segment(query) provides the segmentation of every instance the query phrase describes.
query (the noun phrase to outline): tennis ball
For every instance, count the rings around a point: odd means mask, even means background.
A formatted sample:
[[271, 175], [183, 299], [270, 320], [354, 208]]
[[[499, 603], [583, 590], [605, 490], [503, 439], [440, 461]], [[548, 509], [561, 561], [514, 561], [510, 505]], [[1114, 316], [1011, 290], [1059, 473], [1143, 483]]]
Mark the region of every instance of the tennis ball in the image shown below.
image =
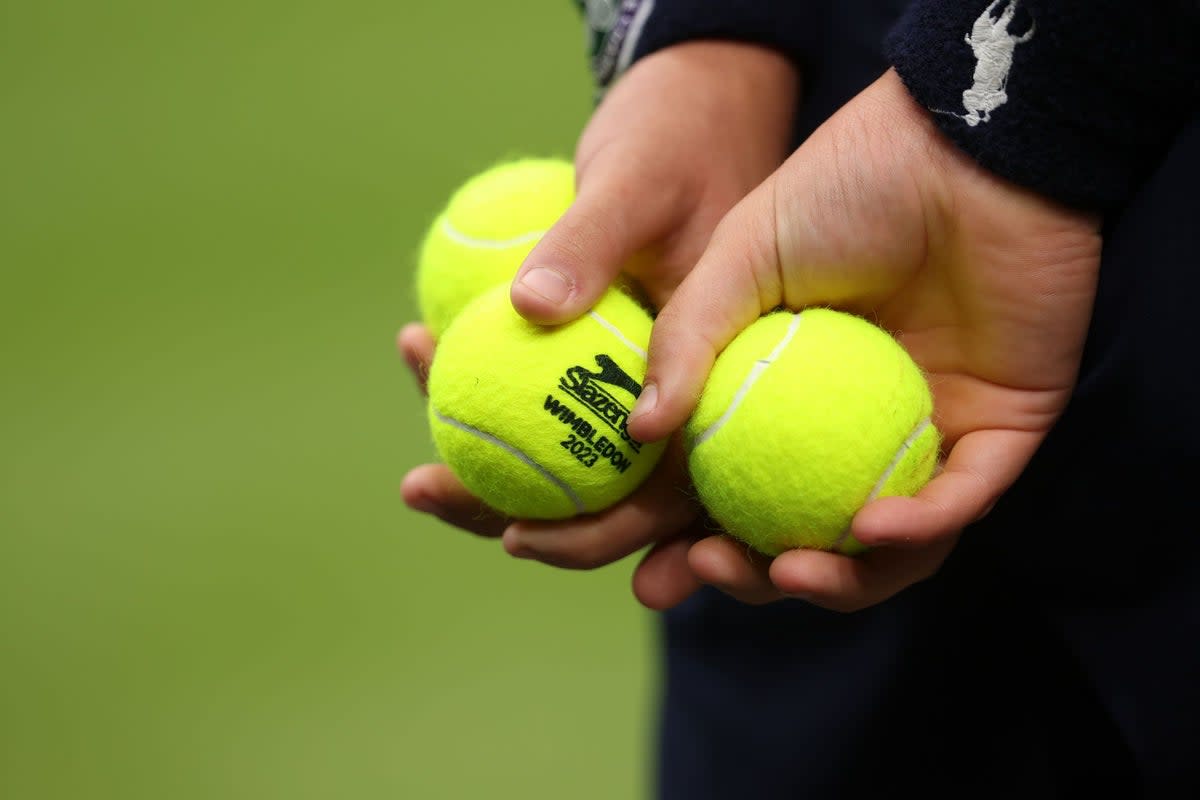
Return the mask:
[[630, 436], [625, 426], [633, 403], [640, 394], [652, 321], [649, 313], [620, 289], [610, 289], [589, 313], [560, 326], [544, 327], [528, 322], [512, 308], [507, 286], [498, 286], [470, 302], [451, 323], [440, 340], [428, 377], [428, 419], [440, 457], [472, 492], [496, 510], [516, 518], [558, 519], [601, 510], [628, 495], [647, 477], [663, 453], [664, 443], [641, 443]]
[[738, 335], [717, 358], [696, 409], [685, 428], [689, 470], [702, 505], [729, 534], [770, 556], [792, 548], [811, 548], [857, 555], [866, 549], [848, 533], [853, 516], [867, 502], [878, 497], [915, 494], [933, 475], [942, 438], [931, 420], [932, 396], [924, 375], [902, 346], [887, 332], [859, 316], [822, 308], [811, 308], [798, 313], [776, 311], [758, 319]]
[[454, 316], [472, 299], [490, 287], [511, 281], [527, 255], [546, 231], [559, 219], [574, 199], [574, 168], [570, 162], [551, 158], [524, 158], [499, 163], [467, 180], [454, 193], [425, 233], [418, 257], [416, 272], [416, 293], [421, 316], [436, 338], [443, 333]]

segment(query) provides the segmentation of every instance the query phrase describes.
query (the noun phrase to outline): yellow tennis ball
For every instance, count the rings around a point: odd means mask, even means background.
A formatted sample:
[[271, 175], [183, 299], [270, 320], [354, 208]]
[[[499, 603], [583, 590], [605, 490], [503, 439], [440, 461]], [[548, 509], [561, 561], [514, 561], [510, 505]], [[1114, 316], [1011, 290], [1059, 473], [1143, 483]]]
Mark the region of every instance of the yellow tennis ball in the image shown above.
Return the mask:
[[416, 291], [421, 317], [437, 338], [466, 304], [488, 288], [511, 281], [522, 262], [545, 232], [559, 219], [574, 199], [574, 168], [570, 162], [552, 158], [525, 158], [502, 162], [470, 178], [457, 189], [425, 233], [418, 258], [416, 273]]
[[791, 549], [809, 548], [856, 554], [866, 549], [848, 533], [852, 518], [865, 503], [879, 497], [915, 494], [934, 474], [941, 437], [932, 420], [932, 394], [923, 373], [901, 345], [883, 329], [856, 315], [815, 307], [798, 313], [776, 312], [761, 317], [737, 336], [717, 358], [696, 409], [686, 427], [689, 469], [699, 498], [714, 519], [730, 534], [769, 556]]
[[512, 308], [507, 286], [494, 287], [467, 305], [444, 333], [433, 359], [428, 382], [428, 419], [440, 457], [475, 495], [497, 510], [515, 518], [557, 519], [598, 511], [621, 500], [645, 480], [663, 453], [664, 443], [641, 443], [631, 437], [625, 427], [632, 405], [641, 392], [652, 320], [649, 313], [620, 289], [610, 289], [589, 313], [560, 326], [544, 327], [526, 321]]

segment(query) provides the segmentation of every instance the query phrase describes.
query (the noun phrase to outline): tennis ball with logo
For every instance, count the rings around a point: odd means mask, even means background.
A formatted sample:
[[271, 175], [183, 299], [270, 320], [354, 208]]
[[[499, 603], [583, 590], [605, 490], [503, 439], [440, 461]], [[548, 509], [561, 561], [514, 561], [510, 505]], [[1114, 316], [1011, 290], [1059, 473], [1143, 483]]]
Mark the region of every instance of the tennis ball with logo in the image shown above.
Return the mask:
[[516, 518], [557, 519], [598, 511], [626, 497], [648, 477], [663, 454], [665, 443], [640, 443], [625, 428], [631, 408], [642, 391], [652, 319], [650, 313], [621, 288], [611, 288], [584, 316], [552, 328], [528, 322], [512, 308], [507, 284], [492, 288], [465, 306], [442, 335], [429, 375], [428, 419], [439, 455], [470, 491], [497, 511]]

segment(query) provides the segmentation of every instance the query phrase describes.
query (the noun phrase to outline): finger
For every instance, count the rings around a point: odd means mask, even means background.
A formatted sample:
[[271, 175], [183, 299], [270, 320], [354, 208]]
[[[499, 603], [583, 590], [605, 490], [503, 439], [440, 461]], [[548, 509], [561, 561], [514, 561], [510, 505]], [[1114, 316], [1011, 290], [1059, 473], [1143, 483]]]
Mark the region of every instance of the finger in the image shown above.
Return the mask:
[[738, 204], [720, 223], [702, 257], [658, 315], [651, 335], [647, 373], [642, 393], [633, 410], [628, 424], [631, 434], [643, 441], [658, 441], [682, 426], [694, 407], [716, 356], [742, 329], [781, 301], [773, 214], [771, 210], [772, 179], [767, 181]]
[[591, 308], [618, 276], [626, 262], [639, 251], [663, 237], [685, 216], [687, 200], [679, 188], [666, 181], [656, 182], [652, 170], [619, 149], [598, 154], [580, 174], [577, 198], [555, 225], [551, 227], [522, 263], [510, 289], [513, 307], [529, 320], [543, 324], [557, 324], [576, 318]]
[[397, 337], [397, 346], [408, 367], [416, 379], [422, 393], [427, 394], [428, 369], [433, 357], [435, 346], [433, 337], [427, 326], [419, 323], [411, 323], [403, 327]]
[[453, 526], [487, 538], [498, 538], [510, 521], [491, 509], [470, 493], [446, 466], [441, 464], [429, 464], [414, 468], [404, 478], [401, 485], [401, 494], [406, 504], [415, 510], [430, 514]]
[[770, 566], [770, 580], [786, 596], [799, 598], [833, 611], [852, 612], [880, 603], [911, 585], [928, 578], [936, 572], [954, 545], [956, 538], [952, 536], [921, 549], [882, 548], [854, 557], [816, 550], [792, 550], [779, 555]]
[[679, 447], [673, 443], [662, 463], [646, 482], [621, 502], [601, 512], [555, 521], [517, 520], [503, 534], [504, 548], [515, 557], [537, 560], [555, 566], [573, 569], [594, 569], [619, 560], [655, 542], [674, 536], [697, 518], [698, 508], [690, 492], [686, 492], [687, 480]]
[[688, 561], [688, 553], [693, 543], [691, 538], [682, 537], [657, 543], [651, 548], [636, 569], [632, 579], [633, 593], [640, 603], [651, 610], [662, 611], [676, 606], [693, 594], [703, 585], [690, 568]]
[[951, 451], [943, 470], [913, 497], [894, 497], [878, 499], [864, 506], [852, 521], [851, 534], [867, 546], [889, 545], [922, 547], [956, 533], [984, 516], [1014, 482], [1033, 456], [1044, 436], [1040, 431], [974, 431], [961, 437]]
[[699, 579], [744, 603], [752, 605], [761, 605], [781, 599], [783, 595], [772, 583], [769, 576], [770, 559], [753, 551], [727, 536], [710, 536], [692, 546], [688, 559], [691, 569]]

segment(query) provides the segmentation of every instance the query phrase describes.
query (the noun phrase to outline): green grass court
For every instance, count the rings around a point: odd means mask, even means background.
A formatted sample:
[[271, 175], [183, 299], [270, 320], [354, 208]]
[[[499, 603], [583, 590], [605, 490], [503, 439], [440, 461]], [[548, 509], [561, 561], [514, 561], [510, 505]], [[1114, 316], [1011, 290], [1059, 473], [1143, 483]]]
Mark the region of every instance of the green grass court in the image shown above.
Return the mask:
[[508, 558], [500, 549], [407, 511], [396, 492], [405, 470], [433, 457], [420, 396], [392, 346], [393, 334], [415, 313], [408, 274], [423, 227], [457, 183], [502, 156], [569, 153], [592, 105], [580, 20], [572, 3], [281, 2], [181, 4], [118, 0], [106, 3], [6, 3], [0, 11], [0, 348], [0, 796], [14, 800], [122, 798], [621, 798], [639, 796], [647, 782], [656, 674], [653, 619], [627, 590], [632, 562], [591, 573], [565, 573]]

